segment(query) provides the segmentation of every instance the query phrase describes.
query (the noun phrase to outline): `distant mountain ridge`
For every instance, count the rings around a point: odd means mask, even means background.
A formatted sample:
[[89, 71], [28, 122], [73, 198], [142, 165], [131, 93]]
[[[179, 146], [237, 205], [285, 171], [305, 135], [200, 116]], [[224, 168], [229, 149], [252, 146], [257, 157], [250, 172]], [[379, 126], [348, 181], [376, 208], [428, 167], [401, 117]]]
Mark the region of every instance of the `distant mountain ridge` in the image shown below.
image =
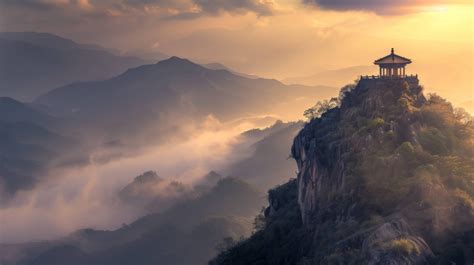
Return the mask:
[[97, 80], [108, 78], [119, 74], [129, 68], [146, 63], [144, 60], [132, 57], [124, 57], [113, 54], [110, 50], [95, 45], [79, 44], [71, 40], [65, 39], [51, 34], [30, 32], [8, 32], [0, 34], [0, 81], [0, 96], [8, 96], [24, 101], [28, 101], [54, 88], [78, 81]]
[[[60, 157], [64, 158], [67, 157], [66, 150], [71, 150], [78, 147], [76, 140], [61, 135], [55, 130], [61, 127], [61, 121], [44, 113], [37, 111], [25, 104], [10, 98], [0, 97], [0, 104], [0, 198], [4, 203], [8, 197], [18, 191], [32, 188], [39, 178], [51, 164], [58, 161]], [[75, 153], [79, 153], [77, 149]]]
[[114, 54], [118, 54], [119, 52], [115, 50], [102, 47], [98, 45], [90, 44], [84, 44], [78, 43], [70, 39], [64, 38], [50, 33], [40, 32], [0, 32], [0, 39], [24, 42], [46, 47], [56, 49], [60, 49], [64, 50], [69, 49], [74, 49], [93, 50], [102, 51]]
[[57, 114], [66, 117], [73, 117], [84, 120], [109, 129], [114, 128], [118, 131], [136, 127], [141, 127], [143, 131], [152, 123], [162, 129], [171, 126], [177, 117], [186, 118], [196, 121], [210, 114], [223, 121], [248, 116], [272, 113], [279, 115], [288, 115], [291, 106], [296, 106], [290, 110], [296, 112], [298, 117], [306, 107], [313, 104], [313, 98], [334, 95], [335, 89], [328, 87], [313, 87], [297, 85], [285, 85], [275, 80], [261, 78], [257, 79], [251, 79], [236, 75], [226, 70], [211, 70], [188, 60], [176, 57], [172, 57], [156, 64], [144, 65], [130, 69], [118, 76], [104, 81], [84, 82], [69, 85], [55, 89], [37, 98], [33, 103], [46, 106]]

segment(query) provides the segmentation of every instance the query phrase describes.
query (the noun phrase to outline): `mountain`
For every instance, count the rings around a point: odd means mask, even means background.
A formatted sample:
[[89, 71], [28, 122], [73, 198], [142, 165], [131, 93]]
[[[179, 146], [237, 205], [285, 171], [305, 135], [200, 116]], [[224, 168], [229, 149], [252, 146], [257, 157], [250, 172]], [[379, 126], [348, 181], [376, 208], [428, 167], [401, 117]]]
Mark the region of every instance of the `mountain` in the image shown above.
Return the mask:
[[[62, 239], [53, 241], [10, 245], [1, 245], [0, 250], [0, 262], [7, 265], [12, 264], [36, 265], [43, 264], [102, 264], [130, 265], [141, 264], [197, 265], [204, 264], [216, 253], [216, 249], [222, 242], [223, 238], [238, 238], [249, 235], [252, 229], [253, 216], [258, 213], [263, 201], [262, 194], [245, 182], [234, 178], [223, 178], [212, 189], [196, 198], [181, 202], [163, 212], [145, 216], [132, 223], [113, 231], [104, 231], [89, 229], [80, 230]], [[147, 179], [156, 178], [148, 174]]]
[[474, 257], [474, 135], [473, 118], [454, 109], [450, 103], [435, 94], [426, 99], [417, 80], [387, 79], [363, 79], [351, 90], [346, 88], [342, 93], [338, 106], [333, 108], [315, 105], [321, 115], [314, 115], [294, 139], [292, 154], [298, 168], [297, 178], [270, 191], [268, 196], [270, 205], [265, 211], [262, 229], [253, 234], [248, 240], [241, 241], [222, 252], [210, 264], [414, 264], [472, 264]]
[[28, 101], [54, 88], [78, 81], [106, 79], [121, 73], [127, 69], [145, 63], [144, 60], [131, 57], [122, 57], [114, 54], [104, 48], [93, 45], [80, 44], [51, 34], [28, 32], [9, 32], [0, 34], [0, 80], [0, 96], [8, 96], [24, 101]]
[[233, 70], [222, 64], [218, 63], [208, 63], [206, 64], [202, 64], [202, 66], [212, 70], [225, 70], [234, 74], [240, 76], [252, 79], [257, 79], [261, 77], [259, 77], [255, 75], [251, 75], [243, 73], [238, 72]]
[[109, 133], [136, 133], [135, 128], [140, 128], [140, 132], [155, 131], [153, 138], [157, 138], [171, 131], [177, 134], [181, 125], [198, 121], [209, 115], [216, 117], [221, 121], [230, 121], [234, 119], [271, 113], [287, 118], [300, 116], [305, 107], [313, 104], [313, 98], [335, 94], [334, 88], [325, 87], [312, 87], [296, 85], [287, 86], [275, 80], [265, 79], [251, 79], [235, 75], [225, 70], [211, 70], [185, 59], [173, 57], [155, 64], [145, 65], [131, 69], [116, 77], [104, 81], [82, 82], [58, 88], [37, 98], [34, 103], [44, 105], [58, 115], [80, 119], [93, 127], [100, 127]]
[[345, 85], [353, 82], [355, 78], [368, 73], [374, 73], [374, 67], [370, 66], [355, 66], [351, 67], [333, 70], [327, 70], [319, 72], [313, 75], [287, 78], [282, 81], [283, 83], [288, 84], [318, 85], [322, 85], [336, 87], [341, 87]]
[[160, 177], [153, 171], [147, 171], [137, 177], [130, 183], [120, 190], [118, 194], [122, 202], [132, 205], [138, 208], [143, 208], [151, 212], [155, 212], [162, 211], [175, 203], [189, 198], [194, 195], [184, 184], [177, 181], [170, 181]]
[[119, 52], [113, 50], [102, 47], [98, 45], [90, 44], [85, 44], [77, 43], [72, 40], [68, 39], [52, 34], [48, 33], [36, 32], [0, 32], [0, 39], [30, 43], [36, 45], [55, 49], [66, 50], [75, 49], [92, 50], [103, 51], [115, 54]]
[[250, 146], [250, 155], [228, 166], [226, 171], [233, 176], [237, 176], [258, 187], [262, 190], [266, 190], [279, 184], [284, 183], [293, 176], [297, 166], [290, 160], [290, 149], [294, 138], [303, 126], [303, 122], [294, 122], [284, 123], [278, 120], [274, 125], [265, 129], [256, 129], [245, 132], [243, 137], [260, 139]]
[[49, 166], [53, 163], [62, 163], [73, 157], [68, 157], [66, 150], [70, 150], [76, 147], [76, 153], [79, 154], [78, 142], [74, 139], [63, 136], [55, 130], [62, 127], [61, 121], [45, 113], [38, 111], [23, 103], [17, 101], [11, 98], [1, 97], [0, 102], [0, 198], [4, 199], [18, 190], [32, 188], [40, 175], [44, 174]]
[[7, 122], [25, 122], [34, 123], [38, 125], [49, 125], [54, 123], [55, 118], [45, 113], [39, 111], [32, 107], [28, 105], [18, 101], [12, 98], [6, 97], [0, 97], [0, 121]]

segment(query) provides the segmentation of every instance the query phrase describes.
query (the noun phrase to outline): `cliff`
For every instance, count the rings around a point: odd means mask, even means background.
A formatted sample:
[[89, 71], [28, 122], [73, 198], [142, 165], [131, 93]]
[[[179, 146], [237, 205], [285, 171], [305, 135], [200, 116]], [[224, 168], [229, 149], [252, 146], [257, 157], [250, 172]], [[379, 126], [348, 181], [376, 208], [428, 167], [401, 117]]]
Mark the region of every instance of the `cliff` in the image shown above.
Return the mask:
[[[455, 110], [450, 103], [435, 95], [426, 98], [416, 80], [395, 80], [363, 79], [354, 87], [345, 88], [342, 92], [336, 108], [324, 108], [324, 113], [311, 119], [296, 137], [291, 151], [298, 167], [297, 179], [268, 193], [270, 205], [266, 211], [263, 228], [246, 241], [241, 242], [218, 256], [210, 264], [471, 264], [474, 258], [474, 129], [472, 118], [462, 110]], [[293, 192], [294, 197], [284, 195]], [[290, 218], [296, 214], [300, 218]]]

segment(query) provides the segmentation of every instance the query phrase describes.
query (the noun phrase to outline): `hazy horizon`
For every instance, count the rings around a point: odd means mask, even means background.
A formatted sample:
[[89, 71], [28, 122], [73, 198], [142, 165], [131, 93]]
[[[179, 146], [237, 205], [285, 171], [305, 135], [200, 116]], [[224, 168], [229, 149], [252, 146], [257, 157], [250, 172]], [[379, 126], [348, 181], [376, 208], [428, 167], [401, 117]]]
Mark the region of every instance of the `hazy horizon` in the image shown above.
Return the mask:
[[[250, 0], [237, 4], [186, 0], [180, 1], [98, 1], [91, 0], [73, 1], [64, 0], [52, 1], [29, 1], [1, 1], [2, 15], [0, 22], [0, 31], [32, 31], [53, 33], [79, 42], [96, 44], [119, 51], [124, 54], [136, 55], [149, 57], [157, 53], [188, 58], [199, 63], [221, 63], [239, 72], [280, 80], [298, 76], [309, 76], [324, 71], [363, 65], [374, 67], [372, 73], [377, 73], [377, 68], [371, 64], [376, 59], [386, 55], [393, 46], [400, 55], [413, 59], [413, 63], [407, 67], [407, 73], [418, 74], [427, 91], [439, 93], [459, 105], [473, 99], [473, 60], [465, 60], [474, 57], [472, 28], [474, 7], [470, 1], [384, 1], [379, 4], [363, 1], [358, 5], [343, 1], [339, 4], [328, 4], [324, 1], [274, 0], [270, 1]], [[349, 83], [354, 80], [342, 80]]]

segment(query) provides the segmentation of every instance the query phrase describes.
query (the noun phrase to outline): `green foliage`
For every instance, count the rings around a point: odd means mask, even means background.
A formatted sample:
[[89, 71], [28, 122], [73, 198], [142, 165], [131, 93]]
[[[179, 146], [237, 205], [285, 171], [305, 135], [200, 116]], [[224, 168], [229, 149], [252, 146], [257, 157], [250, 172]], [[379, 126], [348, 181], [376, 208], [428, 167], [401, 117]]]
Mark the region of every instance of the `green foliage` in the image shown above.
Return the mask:
[[419, 141], [423, 148], [433, 154], [438, 155], [444, 155], [449, 154], [452, 148], [452, 143], [449, 138], [442, 133], [439, 129], [435, 128], [428, 128], [420, 132], [418, 137]]
[[472, 209], [474, 209], [474, 197], [463, 190], [458, 188], [457, 187], [454, 191], [454, 195], [461, 200], [464, 204]]
[[[357, 86], [354, 84], [350, 84], [341, 88], [339, 93], [338, 100], [340, 102], [344, 101], [342, 100]], [[359, 80], [356, 80], [356, 84], [358, 81]]]
[[446, 186], [454, 190], [458, 189], [462, 190], [474, 199], [474, 158], [470, 158], [455, 156], [444, 156], [442, 157], [437, 157], [435, 162], [437, 169], [439, 169], [441, 177], [443, 175], [443, 181]]
[[[341, 98], [320, 102], [304, 113], [310, 122], [301, 133], [306, 145], [305, 150], [305, 160], [316, 161], [322, 178], [314, 205], [317, 210], [311, 218], [313, 230], [302, 227], [297, 200], [296, 183], [283, 185], [269, 192], [269, 200], [277, 205], [271, 216], [265, 216], [265, 227], [257, 232], [247, 241], [220, 255], [214, 264], [364, 264], [360, 239], [363, 233], [377, 227], [402, 209], [410, 211], [412, 207], [424, 207], [429, 216], [440, 206], [453, 205], [467, 207], [467, 215], [474, 210], [474, 127], [472, 117], [464, 111], [453, 108], [451, 104], [437, 95], [431, 95], [427, 101], [417, 88], [413, 89], [405, 85], [374, 90], [369, 93], [369, 89], [341, 91]], [[416, 255], [421, 252], [410, 238], [402, 237], [382, 244], [387, 252], [402, 255]], [[448, 253], [443, 249], [451, 239], [433, 244], [437, 260], [462, 260], [463, 250], [453, 243]], [[432, 223], [428, 222], [429, 217], [408, 216], [416, 225], [430, 230]], [[344, 186], [338, 184], [339, 170], [343, 170]], [[451, 236], [455, 237], [464, 228], [454, 227]], [[338, 111], [327, 111], [344, 104]], [[295, 159], [301, 159], [296, 152]]]
[[412, 161], [416, 160], [416, 154], [414, 146], [409, 142], [404, 142], [397, 148], [396, 152], [398, 152], [405, 160]]
[[420, 251], [416, 245], [410, 240], [405, 238], [401, 238], [399, 239], [393, 240], [387, 243], [386, 242], [385, 248], [388, 250], [400, 255], [409, 255], [416, 254], [416, 255], [420, 254]]
[[249, 240], [239, 243], [233, 248], [225, 251], [218, 255], [210, 264], [228, 264], [241, 265], [256, 264], [261, 265], [296, 264], [301, 261], [306, 256], [305, 249], [300, 247], [305, 245], [309, 246], [308, 235], [303, 228], [301, 221], [301, 216], [297, 202], [297, 196], [296, 179], [291, 181], [274, 189], [269, 192], [269, 201], [278, 202], [278, 206], [272, 216], [266, 216], [265, 224], [265, 229], [257, 231], [253, 234]]
[[429, 126], [437, 128], [441, 128], [445, 126], [450, 126], [458, 121], [457, 120], [454, 115], [454, 110], [451, 104], [444, 99], [439, 96], [435, 94], [430, 94], [428, 102], [422, 107], [421, 112], [423, 122]]
[[355, 87], [356, 86], [352, 84], [344, 86], [341, 90], [340, 89], [339, 95], [336, 99], [336, 97], [332, 98], [329, 100], [325, 100], [319, 101], [312, 107], [304, 111], [304, 117], [306, 117], [308, 121], [310, 121], [319, 118], [326, 112], [329, 110], [340, 106], [341, 103], [348, 93], [350, 93]]
[[320, 117], [326, 112], [331, 109], [338, 107], [339, 103], [339, 102], [337, 98], [333, 98], [329, 100], [330, 101], [326, 100], [318, 101], [314, 106], [304, 111], [304, 115], [309, 121]]
[[384, 119], [380, 118], [377, 118], [370, 120], [367, 126], [368, 126], [369, 129], [373, 129], [383, 126], [385, 122]]
[[[385, 143], [381, 142], [368, 150], [367, 154], [356, 165], [356, 171], [364, 177], [364, 188], [368, 195], [362, 199], [379, 212], [390, 213], [408, 195], [411, 188], [420, 185], [444, 185], [451, 190], [452, 194], [469, 205], [474, 197], [474, 150], [473, 146], [474, 132], [471, 116], [461, 110], [454, 109], [450, 103], [436, 95], [431, 95], [429, 99], [419, 110], [407, 115], [413, 115], [420, 125], [415, 130], [411, 127], [409, 132], [398, 130], [407, 134], [409, 140], [396, 144], [396, 134], [383, 137]], [[382, 121], [377, 118], [368, 121], [364, 128], [382, 126]], [[407, 108], [413, 108], [410, 101], [403, 97], [398, 100], [398, 105], [405, 104]], [[386, 148], [392, 146], [386, 142], [391, 142], [396, 148], [391, 155]], [[365, 118], [359, 117], [359, 124]]]
[[338, 251], [331, 254], [326, 257], [325, 257], [324, 261], [325, 263], [323, 264], [334, 265], [347, 265], [358, 264], [357, 260], [359, 257], [358, 250], [347, 250], [343, 251]]
[[361, 225], [362, 228], [367, 228], [374, 227], [378, 225], [379, 225], [384, 222], [384, 218], [381, 215], [377, 214], [371, 214]]

